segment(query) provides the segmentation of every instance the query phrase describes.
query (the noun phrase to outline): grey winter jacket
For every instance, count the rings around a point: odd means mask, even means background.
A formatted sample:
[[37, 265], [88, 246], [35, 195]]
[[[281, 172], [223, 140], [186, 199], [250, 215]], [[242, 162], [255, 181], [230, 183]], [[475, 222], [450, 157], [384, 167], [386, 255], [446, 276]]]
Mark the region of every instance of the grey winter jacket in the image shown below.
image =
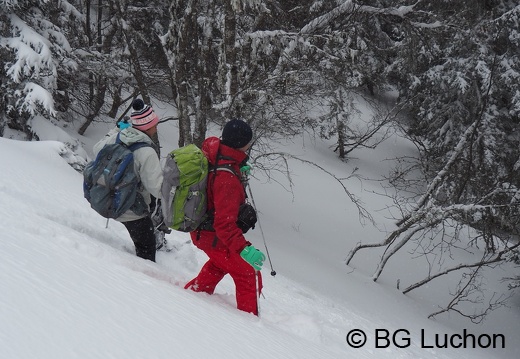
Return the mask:
[[[153, 147], [144, 146], [134, 151], [134, 162], [135, 170], [140, 178], [142, 184], [139, 190], [147, 204], [150, 205], [151, 199], [150, 194], [159, 199], [161, 194], [161, 188], [163, 180], [163, 175], [159, 159], [157, 154]], [[118, 128], [113, 129], [98, 142], [94, 145], [93, 149], [94, 157], [107, 144], [111, 144], [116, 142], [117, 133], [121, 133], [120, 138], [121, 142], [130, 145], [137, 142], [145, 142], [151, 145], [153, 144], [152, 140], [145, 133], [130, 127], [120, 131]], [[145, 217], [144, 215], [137, 215], [133, 212], [129, 210], [115, 220], [120, 222], [133, 221]]]

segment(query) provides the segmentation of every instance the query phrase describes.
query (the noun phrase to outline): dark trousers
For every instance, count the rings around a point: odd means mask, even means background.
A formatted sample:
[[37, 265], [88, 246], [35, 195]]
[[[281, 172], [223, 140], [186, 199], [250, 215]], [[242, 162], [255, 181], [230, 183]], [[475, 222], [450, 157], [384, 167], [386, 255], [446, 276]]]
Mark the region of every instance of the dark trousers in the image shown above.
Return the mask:
[[126, 227], [135, 246], [136, 251], [136, 255], [141, 258], [150, 260], [155, 262], [156, 249], [156, 245], [154, 233], [154, 229], [153, 224], [151, 218], [149, 216], [133, 221], [123, 222], [123, 225]]

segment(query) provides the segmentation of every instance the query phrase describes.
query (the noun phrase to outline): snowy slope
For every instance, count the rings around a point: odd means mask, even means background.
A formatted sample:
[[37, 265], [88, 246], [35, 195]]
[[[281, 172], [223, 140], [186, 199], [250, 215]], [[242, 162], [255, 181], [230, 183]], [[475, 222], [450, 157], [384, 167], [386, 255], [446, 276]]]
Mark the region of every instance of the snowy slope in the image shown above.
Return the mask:
[[[432, 309], [396, 291], [387, 283], [372, 283], [368, 273], [345, 266], [343, 260], [354, 242], [363, 238], [378, 241], [382, 237], [378, 228], [360, 226], [357, 215], [333, 180], [313, 168], [298, 162], [292, 163], [295, 192], [291, 193], [259, 176], [250, 182], [277, 276], [271, 277], [269, 263], [264, 266], [264, 296], [260, 302], [261, 318], [235, 310], [233, 282], [224, 280], [213, 296], [185, 291], [181, 286], [196, 274], [205, 260], [204, 254], [194, 248], [185, 233], [173, 233], [166, 237], [175, 248], [172, 252], [159, 252], [156, 264], [135, 257], [132, 244], [124, 227], [117, 222], [105, 220], [94, 212], [83, 198], [81, 186], [82, 176], [73, 170], [59, 154], [64, 152], [64, 144], [55, 141], [21, 142], [0, 138], [0, 166], [3, 170], [0, 179], [0, 288], [0, 357], [8, 359], [43, 358], [380, 358], [513, 358], [519, 355], [518, 330], [520, 325], [496, 328], [494, 332], [506, 335], [506, 349], [433, 349], [435, 335], [452, 335], [462, 331], [425, 318]], [[347, 345], [346, 336], [353, 329], [361, 329], [369, 336], [364, 347], [356, 349]], [[325, 165], [324, 145], [298, 147], [303, 154]], [[375, 333], [399, 331], [395, 342], [384, 349], [385, 340], [376, 341]], [[261, 233], [255, 229], [248, 238], [259, 248], [264, 248]], [[351, 187], [358, 195], [366, 191], [367, 185], [352, 179]], [[380, 204], [366, 193], [367, 206], [377, 208]], [[387, 223], [382, 213], [374, 217], [383, 228]], [[168, 128], [161, 133], [163, 144], [168, 142]], [[315, 185], [322, 181], [331, 181], [317, 192]], [[508, 315], [518, 318], [519, 308], [514, 308]], [[410, 337], [410, 345], [400, 349], [406, 343], [406, 337]]]

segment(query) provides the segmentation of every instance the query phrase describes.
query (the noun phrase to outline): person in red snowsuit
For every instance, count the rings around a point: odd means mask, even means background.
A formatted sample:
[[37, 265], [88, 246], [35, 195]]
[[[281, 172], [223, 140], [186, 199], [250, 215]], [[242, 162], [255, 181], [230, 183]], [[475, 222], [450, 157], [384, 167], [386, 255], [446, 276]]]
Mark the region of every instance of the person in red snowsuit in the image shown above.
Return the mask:
[[[213, 293], [215, 288], [225, 275], [229, 274], [235, 283], [237, 309], [258, 315], [258, 305], [257, 301], [262, 285], [260, 270], [266, 256], [247, 241], [237, 223], [239, 208], [246, 200], [245, 190], [241, 180], [240, 167], [245, 164], [248, 157], [246, 153], [250, 146], [252, 138], [252, 130], [246, 122], [236, 119], [228, 122], [223, 129], [221, 140], [216, 137], [209, 137], [203, 142], [202, 149], [208, 159], [210, 166], [207, 194], [208, 198], [208, 213], [214, 213], [213, 226], [208, 229], [203, 225], [189, 234], [195, 246], [205, 252], [209, 258], [196, 277], [186, 284], [184, 288], [199, 292]], [[230, 170], [210, 170], [215, 165], [224, 165]]]

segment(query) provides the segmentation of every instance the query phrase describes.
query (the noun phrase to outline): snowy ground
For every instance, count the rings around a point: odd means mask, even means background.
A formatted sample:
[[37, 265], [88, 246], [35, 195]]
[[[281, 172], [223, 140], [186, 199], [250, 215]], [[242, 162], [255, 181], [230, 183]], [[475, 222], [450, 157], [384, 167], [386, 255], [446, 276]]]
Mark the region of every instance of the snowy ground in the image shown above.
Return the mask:
[[[0, 138], [0, 232], [0, 335], [1, 359], [102, 358], [336, 358], [440, 358], [453, 359], [520, 358], [520, 298], [514, 298], [510, 307], [494, 313], [484, 325], [476, 326], [452, 313], [432, 321], [425, 318], [438, 308], [434, 303], [447, 288], [427, 288], [407, 297], [395, 289], [395, 278], [418, 270], [405, 259], [394, 261], [376, 284], [370, 278], [377, 256], [369, 250], [358, 256], [351, 267], [344, 266], [344, 258], [357, 241], [380, 241], [392, 224], [384, 210], [386, 198], [373, 194], [379, 184], [353, 179], [348, 182], [349, 190], [361, 197], [377, 222], [377, 227], [360, 225], [356, 210], [337, 183], [321, 171], [298, 161], [291, 161], [294, 192], [287, 191], [288, 183], [278, 177], [285, 188], [256, 172], [251, 184], [261, 223], [277, 275], [271, 277], [269, 262], [264, 265], [264, 297], [260, 301], [260, 318], [235, 310], [233, 282], [226, 278], [213, 296], [183, 290], [182, 285], [196, 275], [205, 260], [205, 255], [192, 246], [186, 233], [172, 233], [166, 237], [175, 248], [170, 252], [158, 252], [157, 263], [145, 261], [133, 255], [133, 246], [124, 227], [115, 221], [108, 222], [94, 212], [83, 198], [81, 174], [73, 170], [60, 155], [65, 150], [53, 130], [43, 129], [51, 141], [23, 142]], [[375, 152], [361, 154], [345, 165], [333, 157], [325, 143], [298, 140], [282, 148], [345, 176], [357, 165], [366, 176], [385, 172], [389, 165], [384, 159], [411, 148], [390, 138]], [[496, 334], [497, 346], [502, 347], [502, 334], [506, 349], [456, 348], [465, 329], [483, 340]], [[164, 155], [176, 145], [175, 125], [168, 123], [159, 126]], [[86, 150], [110, 128], [102, 124], [89, 130], [82, 140]], [[353, 348], [346, 340], [352, 330], [362, 330], [368, 338], [362, 348]], [[256, 228], [248, 237], [257, 247], [264, 248], [261, 232]], [[448, 348], [437, 348], [435, 337], [441, 342], [454, 335], [454, 344]], [[351, 338], [357, 343], [362, 339], [361, 332], [352, 332]], [[67, 136], [57, 130], [62, 142]]]

